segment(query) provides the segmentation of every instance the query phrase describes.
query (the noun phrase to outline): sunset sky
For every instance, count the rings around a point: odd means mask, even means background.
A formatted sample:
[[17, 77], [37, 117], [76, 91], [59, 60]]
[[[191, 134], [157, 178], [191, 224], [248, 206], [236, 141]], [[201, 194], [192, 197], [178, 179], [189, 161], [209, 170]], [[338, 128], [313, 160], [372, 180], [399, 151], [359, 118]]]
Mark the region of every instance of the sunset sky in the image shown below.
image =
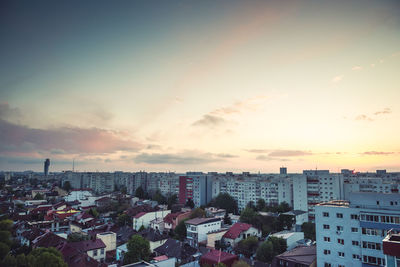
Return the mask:
[[299, 172], [304, 169], [330, 169], [333, 173], [343, 168], [367, 171], [382, 169], [400, 172], [400, 1], [200, 1], [1, 1], [0, 7], [0, 170], [42, 170], [45, 157], [51, 159], [50, 171], [71, 170], [73, 158], [79, 171], [223, 171], [278, 172], [280, 166], [286, 166], [289, 172]]

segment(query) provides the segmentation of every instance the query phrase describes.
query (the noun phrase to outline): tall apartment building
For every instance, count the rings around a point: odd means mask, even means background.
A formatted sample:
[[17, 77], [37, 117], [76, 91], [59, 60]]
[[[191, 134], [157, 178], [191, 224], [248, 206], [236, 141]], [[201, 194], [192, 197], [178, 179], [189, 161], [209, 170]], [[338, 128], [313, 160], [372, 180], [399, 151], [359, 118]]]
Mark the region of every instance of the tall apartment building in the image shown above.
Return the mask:
[[193, 201], [196, 207], [198, 207], [202, 205], [206, 205], [211, 201], [212, 197], [212, 176], [210, 175], [205, 174], [201, 172], [187, 172], [186, 175], [187, 177], [192, 179], [193, 181]]
[[338, 200], [334, 200], [316, 205], [315, 210], [315, 214], [317, 250], [317, 263], [319, 267], [332, 266], [338, 267], [349, 266], [385, 266], [386, 262], [382, 247], [382, 241], [385, 237], [390, 229], [396, 228], [400, 228], [400, 195], [396, 193], [395, 194], [373, 193], [351, 193], [348, 201]]
[[158, 185], [158, 189], [164, 196], [168, 196], [176, 194], [178, 196], [180, 192], [179, 187], [179, 182], [178, 175], [174, 173], [165, 173], [157, 180]]
[[190, 199], [194, 200], [193, 199], [193, 178], [186, 176], [179, 176], [179, 193], [178, 198], [179, 204], [184, 204]]

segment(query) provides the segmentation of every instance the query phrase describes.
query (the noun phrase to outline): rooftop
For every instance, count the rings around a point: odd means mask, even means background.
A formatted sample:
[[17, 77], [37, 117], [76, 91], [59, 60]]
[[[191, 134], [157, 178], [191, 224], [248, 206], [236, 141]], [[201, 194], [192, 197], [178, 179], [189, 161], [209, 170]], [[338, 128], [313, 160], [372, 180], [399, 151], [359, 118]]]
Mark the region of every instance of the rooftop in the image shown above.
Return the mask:
[[252, 225], [245, 223], [235, 223], [224, 235], [223, 237], [227, 238], [234, 239], [238, 238], [241, 233], [245, 231], [246, 231], [252, 227]]
[[[280, 260], [280, 259], [288, 261], [306, 265], [308, 266], [314, 262], [316, 261], [316, 246], [300, 246], [288, 251], [283, 253], [277, 256], [276, 255], [276, 259]], [[271, 266], [279, 266], [274, 264]]]
[[199, 225], [207, 223], [221, 221], [221, 219], [219, 218], [196, 218], [189, 220], [184, 223], [194, 225]]

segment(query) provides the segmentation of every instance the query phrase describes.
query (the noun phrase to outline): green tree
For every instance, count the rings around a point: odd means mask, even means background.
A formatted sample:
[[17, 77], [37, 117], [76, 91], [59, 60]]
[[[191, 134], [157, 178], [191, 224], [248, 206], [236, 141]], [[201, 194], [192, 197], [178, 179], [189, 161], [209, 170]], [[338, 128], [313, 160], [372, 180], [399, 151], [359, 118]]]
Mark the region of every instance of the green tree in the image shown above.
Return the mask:
[[178, 195], [174, 194], [169, 197], [168, 198], [167, 202], [168, 206], [168, 209], [171, 209], [174, 204], [177, 204], [177, 196]]
[[122, 186], [120, 190], [121, 193], [125, 195], [126, 193], [127, 195], [127, 187], [126, 186]]
[[3, 231], [11, 231], [11, 230], [13, 226], [13, 221], [9, 219], [4, 219], [0, 221], [0, 230]]
[[216, 267], [227, 267], [224, 263], [220, 262], [219, 263], [214, 266]]
[[34, 198], [34, 200], [43, 200], [44, 198], [44, 196], [42, 194], [38, 193], [37, 193]]
[[250, 267], [250, 265], [248, 265], [245, 261], [239, 260], [240, 261], [236, 261], [232, 266], [233, 267]]
[[273, 259], [274, 255], [273, 246], [272, 242], [271, 242], [266, 241], [262, 243], [257, 250], [256, 255], [256, 259], [260, 261], [270, 263]]
[[138, 197], [140, 199], [144, 199], [145, 197], [145, 193], [142, 187], [140, 185], [135, 191], [135, 197]]
[[200, 208], [197, 208], [193, 210], [190, 215], [190, 219], [196, 218], [200, 217], [201, 218], [206, 216], [206, 213], [204, 209]]
[[68, 192], [71, 192], [69, 191], [73, 188], [72, 187], [69, 181], [65, 181], [63, 185], [63, 189]]
[[126, 214], [120, 214], [122, 215], [118, 215], [117, 223], [119, 226], [130, 225], [131, 225], [132, 221], [130, 216]]
[[250, 207], [246, 207], [242, 212], [240, 216], [240, 221], [246, 223], [252, 224], [256, 218], [257, 217], [257, 213], [251, 208]]
[[231, 225], [232, 223], [231, 218], [229, 216], [227, 212], [226, 212], [224, 216], [224, 224]]
[[186, 203], [185, 206], [187, 207], [191, 207], [189, 208], [193, 209], [195, 205], [192, 199], [190, 198], [189, 198]]
[[258, 238], [253, 236], [250, 236], [245, 239], [241, 240], [236, 246], [235, 248], [236, 254], [243, 254], [247, 257], [251, 257], [256, 251], [258, 243]]
[[2, 261], [2, 266], [9, 267], [17, 267], [17, 262], [15, 258], [15, 257], [10, 254], [7, 254], [3, 260]]
[[282, 213], [290, 211], [291, 209], [288, 203], [284, 202], [282, 202], [278, 205], [277, 210], [277, 212]]
[[256, 210], [259, 211], [263, 211], [265, 209], [266, 205], [266, 203], [264, 199], [261, 198], [257, 200], [256, 206]]
[[220, 193], [216, 198], [211, 201], [210, 205], [223, 209], [225, 209], [228, 213], [232, 213], [237, 214], [238, 212], [238, 208], [237, 203], [233, 197], [228, 193]]
[[301, 231], [304, 232], [304, 237], [307, 239], [315, 240], [316, 239], [315, 224], [310, 222], [306, 222], [301, 225]]
[[277, 255], [281, 254], [286, 251], [287, 247], [286, 241], [284, 239], [276, 237], [271, 236], [271, 237], [267, 240], [271, 242], [273, 246], [274, 254]]
[[72, 233], [68, 235], [67, 240], [69, 242], [78, 242], [86, 240], [89, 240], [90, 238], [89, 236], [79, 233]]
[[9, 246], [10, 247], [12, 245], [11, 234], [9, 231], [0, 231], [0, 242], [1, 242]]
[[149, 241], [148, 241], [141, 236], [139, 235], [134, 235], [129, 241], [127, 245], [127, 249], [128, 249], [127, 253], [125, 253], [124, 258], [124, 264], [127, 264], [137, 262], [141, 260], [143, 260], [148, 261], [151, 253], [150, 248]]
[[182, 241], [186, 238], [187, 232], [186, 226], [185, 224], [185, 220], [181, 220], [183, 221], [180, 221], [174, 230], [175, 235], [177, 239]]
[[167, 202], [166, 198], [163, 196], [159, 190], [157, 190], [154, 194], [152, 198], [153, 200], [158, 202], [158, 204], [166, 204]]
[[32, 250], [32, 252], [28, 255], [29, 259], [29, 263], [34, 267], [52, 266], [57, 267], [68, 267], [68, 265], [64, 262], [62, 254], [56, 249], [52, 247], [48, 248], [39, 248]]
[[96, 218], [99, 216], [99, 213], [96, 208], [92, 208], [89, 210], [89, 214]]
[[3, 260], [8, 253], [9, 253], [10, 249], [8, 245], [2, 242], [0, 242], [0, 260]]
[[16, 262], [18, 267], [22, 267], [29, 266], [29, 262], [26, 256], [24, 255], [26, 254], [18, 254], [16, 257]]
[[278, 225], [280, 226], [278, 230], [278, 231], [286, 229], [291, 229], [293, 225], [295, 222], [294, 216], [290, 215], [280, 214], [278, 217]]

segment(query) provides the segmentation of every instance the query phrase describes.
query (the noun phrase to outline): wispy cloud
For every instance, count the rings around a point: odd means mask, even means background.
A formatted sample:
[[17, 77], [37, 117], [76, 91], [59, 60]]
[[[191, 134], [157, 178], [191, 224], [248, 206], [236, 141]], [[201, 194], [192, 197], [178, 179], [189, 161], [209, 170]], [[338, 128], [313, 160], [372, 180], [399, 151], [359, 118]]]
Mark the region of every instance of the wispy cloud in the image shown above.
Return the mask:
[[268, 154], [268, 156], [273, 157], [293, 157], [304, 156], [308, 156], [314, 154], [310, 151], [294, 150], [275, 150]]
[[392, 113], [392, 110], [390, 108], [383, 108], [385, 109], [375, 112], [374, 115], [376, 115], [388, 114]]
[[356, 66], [352, 67], [352, 69], [353, 71], [357, 71], [362, 70], [362, 67], [360, 66]]
[[378, 151], [367, 151], [360, 154], [365, 155], [381, 155], [385, 156], [386, 155], [391, 155], [396, 153], [394, 152]]
[[214, 157], [209, 153], [185, 152], [181, 153], [142, 153], [136, 156], [133, 160], [137, 163], [156, 164], [163, 164], [182, 165], [205, 164], [218, 161], [222, 161], [222, 159]]
[[356, 116], [355, 120], [360, 121], [373, 121], [373, 119], [367, 115], [363, 114], [359, 114], [361, 115]]
[[284, 162], [291, 161], [290, 159], [286, 158], [282, 158], [272, 157], [265, 155], [260, 155], [256, 157], [256, 160], [265, 161], [280, 161]]
[[200, 119], [196, 121], [191, 125], [195, 126], [199, 126], [216, 127], [226, 123], [226, 121], [224, 118], [208, 114], [206, 114]]
[[332, 78], [332, 82], [335, 83], [341, 82], [344, 77], [344, 75], [340, 75], [336, 76]]
[[113, 153], [119, 151], [137, 151], [144, 146], [140, 143], [127, 138], [124, 133], [97, 128], [60, 127], [55, 127], [48, 129], [38, 129], [12, 123], [8, 122], [4, 120], [0, 120], [0, 152], [11, 152], [26, 151], [27, 145], [29, 145], [31, 151], [46, 151], [49, 153], [58, 153], [73, 154], [77, 153], [90, 154]]
[[271, 151], [272, 150], [264, 149], [245, 149], [245, 151], [252, 153], [267, 153]]
[[258, 96], [246, 99], [242, 101], [238, 101], [229, 106], [225, 106], [216, 109], [202, 116], [202, 118], [191, 124], [194, 126], [199, 126], [216, 127], [224, 124], [228, 122], [227, 117], [234, 114], [239, 114], [250, 111], [256, 111], [260, 109], [266, 102], [269, 98], [265, 96]]

